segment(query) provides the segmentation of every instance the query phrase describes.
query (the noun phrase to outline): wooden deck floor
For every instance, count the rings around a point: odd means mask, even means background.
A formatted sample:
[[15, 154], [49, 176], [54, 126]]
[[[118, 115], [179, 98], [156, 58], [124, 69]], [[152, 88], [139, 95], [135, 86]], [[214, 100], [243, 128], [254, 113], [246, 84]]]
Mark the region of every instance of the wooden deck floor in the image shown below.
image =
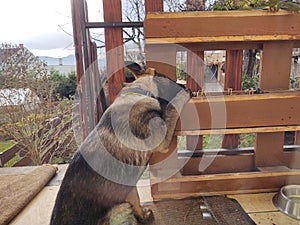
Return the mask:
[[[63, 165], [59, 167], [58, 175], [46, 186], [43, 189], [27, 206], [10, 224], [15, 225], [45, 225], [49, 224], [50, 217], [51, 213], [59, 186], [64, 174], [67, 165]], [[228, 195], [228, 197], [236, 199], [248, 214], [257, 224], [262, 225], [300, 225], [300, 221], [295, 220], [287, 216], [280, 212], [273, 206], [272, 202], [272, 198], [276, 193], [261, 193], [259, 194], [248, 194], [232, 195]], [[150, 193], [150, 185], [149, 180], [141, 180], [138, 184], [138, 188], [141, 199], [144, 202], [151, 202], [152, 200]], [[13, 174], [13, 169], [9, 170]], [[19, 171], [15, 168], [15, 172]]]

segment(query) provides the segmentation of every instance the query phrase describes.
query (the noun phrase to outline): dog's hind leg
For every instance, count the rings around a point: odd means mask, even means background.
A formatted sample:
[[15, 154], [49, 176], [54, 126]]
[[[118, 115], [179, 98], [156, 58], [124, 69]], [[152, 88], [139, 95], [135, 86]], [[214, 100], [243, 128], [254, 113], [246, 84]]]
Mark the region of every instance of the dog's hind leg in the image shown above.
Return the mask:
[[145, 223], [149, 222], [154, 219], [153, 213], [150, 209], [146, 208], [142, 208], [140, 204], [140, 200], [137, 189], [138, 188], [134, 187], [129, 194], [126, 199], [126, 202], [130, 203], [132, 205], [134, 212], [135, 215], [137, 219], [140, 223]]
[[138, 225], [136, 217], [134, 216], [132, 207], [130, 203], [122, 203], [122, 204], [114, 206], [111, 210], [106, 216], [105, 218], [101, 218], [98, 222], [97, 225]]

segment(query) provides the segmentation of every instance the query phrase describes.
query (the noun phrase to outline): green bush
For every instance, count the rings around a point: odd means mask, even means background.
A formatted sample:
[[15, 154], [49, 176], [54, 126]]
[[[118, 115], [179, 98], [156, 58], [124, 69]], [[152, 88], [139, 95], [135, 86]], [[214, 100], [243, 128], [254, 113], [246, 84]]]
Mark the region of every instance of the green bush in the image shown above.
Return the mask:
[[256, 89], [258, 88], [259, 80], [259, 76], [250, 77], [250, 76], [243, 74], [242, 77], [242, 90], [250, 89], [252, 88]]
[[282, 9], [290, 11], [299, 13], [300, 7], [297, 3], [293, 3], [292, 0], [267, 0], [269, 1], [263, 0], [234, 0], [236, 1], [230, 0], [219, 0], [209, 5], [208, 10], [236, 10], [259, 9], [263, 9], [267, 10], [271, 12], [276, 12]]
[[76, 76], [75, 72], [72, 72], [66, 75], [62, 74], [61, 74], [57, 71], [50, 71], [50, 79], [54, 84], [54, 95], [59, 95], [61, 99], [62, 98], [66, 98], [70, 99], [71, 97], [75, 95], [76, 90], [77, 86], [76, 81]]

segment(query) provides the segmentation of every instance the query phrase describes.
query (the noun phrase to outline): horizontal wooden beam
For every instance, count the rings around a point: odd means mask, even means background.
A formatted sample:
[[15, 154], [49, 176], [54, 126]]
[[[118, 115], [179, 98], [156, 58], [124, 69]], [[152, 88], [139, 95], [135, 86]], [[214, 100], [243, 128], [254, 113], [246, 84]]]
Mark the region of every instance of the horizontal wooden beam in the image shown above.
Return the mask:
[[165, 181], [161, 182], [155, 178], [151, 178], [151, 187], [152, 197], [156, 200], [166, 198], [183, 198], [191, 196], [208, 195], [213, 195], [220, 194], [218, 195], [245, 193], [255, 193], [265, 191], [278, 191], [283, 185], [290, 184], [300, 184], [300, 170], [290, 170], [292, 171], [272, 172], [256, 172], [234, 173], [211, 175], [191, 176], [187, 176], [169, 179]]
[[300, 40], [300, 15], [295, 13], [284, 11], [273, 13], [261, 10], [256, 10], [248, 11], [233, 11], [229, 13], [225, 11], [203, 12], [157, 13], [148, 13], [144, 22], [146, 44], [169, 43], [188, 43], [211, 42], [225, 42], [248, 41], [269, 41], [288, 40], [292, 41]]
[[[180, 46], [187, 48], [183, 50], [189, 49], [191, 51], [197, 51], [216, 50], [237, 50], [244, 49], [242, 50], [251, 49], [262, 49], [263, 47], [263, 42], [252, 42], [246, 41], [248, 42], [242, 41], [244, 42], [210, 42], [184, 43], [180, 43]], [[300, 42], [299, 45], [300, 47]]]
[[[243, 148], [228, 149], [224, 148], [213, 149], [189, 150], [183, 150], [179, 149], [178, 151], [178, 155], [179, 157], [201, 157], [204, 155], [221, 155], [223, 156], [234, 155], [253, 154], [254, 152], [254, 147], [247, 147]], [[284, 145], [283, 150], [283, 151], [288, 152], [296, 152], [296, 151], [300, 152], [300, 145]], [[191, 156], [191, 152], [192, 152], [192, 156]]]
[[[210, 133], [212, 133], [217, 129], [225, 129], [254, 128], [244, 131], [260, 131], [262, 132], [274, 130], [275, 132], [286, 129], [279, 126], [291, 126], [290, 130], [298, 130], [298, 126], [300, 125], [300, 92], [294, 92], [261, 94], [253, 95], [219, 96], [194, 98], [185, 106], [180, 116], [180, 120], [176, 129], [176, 134], [193, 135], [198, 135], [202, 133], [198, 130], [212, 130]], [[227, 133], [236, 133], [233, 129]], [[203, 131], [203, 133], [209, 133], [208, 131]]]
[[213, 47], [213, 43], [226, 42], [230, 43], [237, 42], [243, 42], [245, 43], [238, 45], [241, 47], [237, 49], [250, 49], [250, 47], [248, 47], [250, 41], [251, 42], [275, 41], [295, 41], [294, 48], [299, 47], [299, 43], [298, 40], [300, 39], [300, 35], [264, 35], [258, 36], [250, 35], [247, 35], [243, 36], [226, 36], [210, 37], [206, 36], [202, 37], [192, 37], [164, 38], [149, 38], [145, 39], [145, 43], [148, 44], [186, 44], [186, 47], [190, 45], [185, 43], [206, 43], [205, 51], [206, 50], [215, 49], [228, 49], [224, 47], [226, 46], [222, 46], [219, 44], [214, 44], [218, 46], [218, 48], [217, 47], [211, 48], [207, 47], [210, 43]]
[[[207, 157], [202, 157], [192, 158], [187, 162], [181, 170], [181, 174], [184, 176], [190, 175], [217, 174], [227, 173], [242, 172], [249, 172], [254, 171], [254, 158], [253, 154], [245, 154], [247, 155], [242, 155], [218, 156], [220, 155], [216, 156], [215, 157], [209, 166], [203, 171], [198, 171], [202, 168], [199, 168], [200, 162], [205, 162], [205, 160], [210, 161], [213, 156], [209, 155], [205, 156]], [[184, 159], [179, 159], [179, 161], [183, 161], [184, 163]]]
[[[254, 157], [255, 157], [253, 153], [249, 153], [249, 150], [241, 150], [243, 151], [236, 150], [236, 155], [220, 155], [215, 151], [215, 157], [209, 154], [210, 150], [204, 150], [203, 152], [207, 151], [206, 156], [204, 157], [196, 157], [190, 158], [187, 163], [185, 158], [179, 158], [179, 165], [186, 162], [185, 166], [181, 170], [182, 175], [190, 175], [213, 174], [230, 173], [237, 172], [249, 172], [257, 170], [254, 161], [255, 161]], [[300, 157], [300, 151], [287, 151], [283, 153], [282, 164], [287, 167], [295, 169], [300, 169], [300, 160], [296, 160]], [[211, 161], [210, 165], [203, 171], [199, 171], [199, 167], [201, 160], [203, 164], [206, 160], [210, 160], [209, 156], [210, 157], [214, 157], [213, 161]], [[228, 150], [233, 154], [234, 150]]]
[[181, 131], [179, 130], [175, 132], [176, 137], [177, 136], [185, 136], [196, 135], [196, 136], [200, 135], [204, 135], [223, 134], [238, 134], [257, 133], [269, 133], [276, 132], [295, 131], [300, 131], [300, 126], [275, 126], [273, 127], [259, 127], [241, 128], [221, 129], [198, 130], [187, 130]]

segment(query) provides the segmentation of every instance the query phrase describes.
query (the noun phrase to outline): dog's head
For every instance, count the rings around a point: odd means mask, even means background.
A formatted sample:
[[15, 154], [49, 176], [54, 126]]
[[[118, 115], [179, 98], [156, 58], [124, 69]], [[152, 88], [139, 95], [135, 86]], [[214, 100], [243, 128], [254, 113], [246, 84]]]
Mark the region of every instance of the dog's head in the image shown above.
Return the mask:
[[[157, 72], [154, 68], [143, 68], [138, 64], [134, 62], [129, 61], [125, 61], [125, 65], [130, 72], [132, 73], [136, 80], [135, 85], [139, 83], [147, 83], [145, 89], [146, 87], [148, 91], [152, 92], [154, 97], [164, 101], [168, 102], [175, 97], [177, 93], [184, 89], [185, 90], [191, 94], [191, 91], [184, 86], [185, 85], [179, 84], [177, 83], [166, 76]], [[125, 86], [127, 86], [126, 83]], [[131, 86], [130, 83], [129, 86]]]
[[138, 64], [134, 62], [129, 61], [125, 61], [125, 65], [128, 70], [132, 73], [135, 78], [136, 79], [137, 79], [143, 76], [153, 76], [157, 74], [154, 68], [146, 68], [148, 69], [143, 68]]

